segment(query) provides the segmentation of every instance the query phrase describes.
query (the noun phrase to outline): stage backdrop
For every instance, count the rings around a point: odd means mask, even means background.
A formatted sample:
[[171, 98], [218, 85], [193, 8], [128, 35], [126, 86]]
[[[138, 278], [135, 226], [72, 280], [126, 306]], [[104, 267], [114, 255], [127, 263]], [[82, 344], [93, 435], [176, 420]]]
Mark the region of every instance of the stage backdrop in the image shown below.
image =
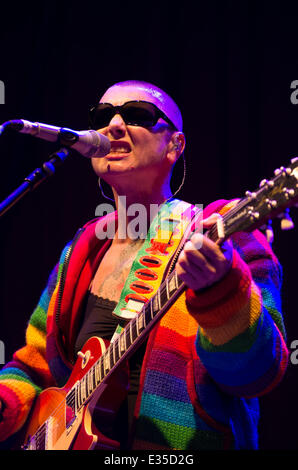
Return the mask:
[[[185, 154], [187, 166], [186, 182], [180, 194], [185, 200], [205, 205], [217, 198], [242, 197], [246, 190], [254, 190], [262, 179], [271, 176], [276, 168], [286, 164], [298, 154], [298, 100], [294, 90], [298, 79], [297, 38], [298, 11], [291, 4], [268, 2], [146, 2], [142, 8], [139, 2], [51, 2], [16, 5], [6, 1], [5, 13], [1, 16], [0, 105], [0, 122], [20, 118], [80, 130], [87, 129], [87, 110], [111, 84], [121, 80], [138, 79], [149, 81], [166, 90], [177, 102], [182, 110], [187, 144]], [[97, 205], [103, 202], [90, 161], [75, 153], [49, 181], [35, 190], [1, 218], [1, 268], [0, 301], [1, 321], [0, 338], [6, 361], [10, 360], [12, 353], [23, 344], [26, 323], [66, 242], [71, 239], [78, 227], [94, 216]], [[298, 418], [297, 387], [298, 367], [296, 356], [293, 349], [292, 359], [282, 384], [261, 400], [262, 415], [260, 433], [261, 449], [297, 449], [297, 422]], [[26, 176], [43, 164], [58, 147], [53, 144], [19, 134], [0, 136], [1, 174], [1, 201], [20, 185]], [[298, 338], [297, 299], [297, 230], [282, 233], [275, 221], [275, 240], [273, 246], [284, 269], [283, 302], [289, 348]], [[173, 181], [173, 191], [181, 183], [182, 165], [178, 162]]]

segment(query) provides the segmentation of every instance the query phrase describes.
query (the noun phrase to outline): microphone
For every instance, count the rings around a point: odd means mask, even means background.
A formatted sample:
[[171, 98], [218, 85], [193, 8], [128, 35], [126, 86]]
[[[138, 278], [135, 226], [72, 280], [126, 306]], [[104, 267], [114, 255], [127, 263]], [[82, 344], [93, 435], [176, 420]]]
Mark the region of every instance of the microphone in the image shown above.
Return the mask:
[[103, 157], [109, 153], [111, 145], [109, 139], [105, 136], [94, 130], [76, 131], [66, 128], [62, 128], [45, 124], [23, 120], [12, 120], [6, 122], [0, 126], [0, 135], [5, 129], [10, 129], [18, 132], [27, 134], [49, 141], [54, 142], [59, 141], [64, 146], [73, 148], [86, 158], [98, 158]]

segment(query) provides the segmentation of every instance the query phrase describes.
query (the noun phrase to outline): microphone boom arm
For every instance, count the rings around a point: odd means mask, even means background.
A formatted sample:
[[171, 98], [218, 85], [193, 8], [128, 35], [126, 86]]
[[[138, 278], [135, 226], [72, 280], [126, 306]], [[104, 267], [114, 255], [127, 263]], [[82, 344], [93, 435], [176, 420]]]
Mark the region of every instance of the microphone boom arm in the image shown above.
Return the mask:
[[25, 178], [23, 183], [4, 200], [0, 205], [0, 217], [5, 213], [27, 194], [28, 192], [32, 191], [43, 182], [55, 173], [57, 167], [59, 167], [69, 155], [70, 151], [66, 148], [62, 148], [50, 155], [50, 159], [42, 165], [42, 167], [36, 169]]

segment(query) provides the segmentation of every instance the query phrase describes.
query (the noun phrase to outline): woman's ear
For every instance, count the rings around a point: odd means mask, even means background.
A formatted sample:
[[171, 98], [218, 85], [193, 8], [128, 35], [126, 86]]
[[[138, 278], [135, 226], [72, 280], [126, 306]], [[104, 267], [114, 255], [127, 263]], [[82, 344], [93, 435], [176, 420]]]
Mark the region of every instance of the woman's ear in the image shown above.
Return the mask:
[[185, 147], [185, 135], [181, 132], [175, 132], [171, 137], [169, 144], [169, 150], [168, 148], [169, 157], [173, 160], [173, 164], [176, 161], [183, 152]]

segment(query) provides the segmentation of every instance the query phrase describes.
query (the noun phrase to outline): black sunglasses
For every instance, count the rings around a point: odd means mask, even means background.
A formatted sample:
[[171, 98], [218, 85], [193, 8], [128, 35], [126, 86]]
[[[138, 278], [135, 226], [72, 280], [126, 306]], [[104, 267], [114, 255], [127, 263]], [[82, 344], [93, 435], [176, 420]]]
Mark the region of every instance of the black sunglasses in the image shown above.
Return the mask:
[[101, 129], [108, 126], [111, 120], [116, 114], [120, 114], [125, 123], [128, 125], [138, 126], [148, 128], [155, 126], [159, 118], [163, 119], [177, 131], [176, 127], [173, 123], [157, 106], [150, 102], [142, 101], [130, 101], [120, 106], [114, 106], [109, 103], [100, 103], [92, 107], [89, 111], [89, 128], [96, 130]]

